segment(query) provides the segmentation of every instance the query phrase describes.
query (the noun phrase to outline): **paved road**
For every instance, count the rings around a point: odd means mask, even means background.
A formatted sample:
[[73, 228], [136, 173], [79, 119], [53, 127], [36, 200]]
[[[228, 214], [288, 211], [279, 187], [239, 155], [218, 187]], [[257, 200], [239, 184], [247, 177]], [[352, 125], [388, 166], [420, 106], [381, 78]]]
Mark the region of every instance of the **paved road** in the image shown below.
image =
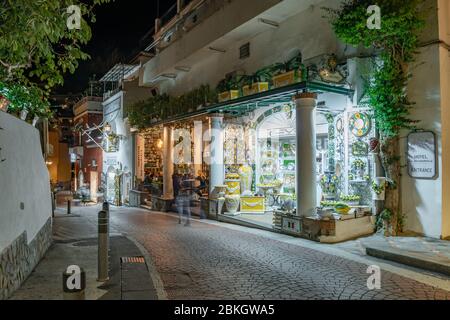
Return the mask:
[[[235, 230], [218, 225], [193, 221], [190, 227], [178, 224], [177, 219], [171, 216], [135, 209], [111, 209], [112, 232], [124, 232], [138, 240], [148, 251], [163, 282], [168, 299], [445, 299], [450, 300], [450, 293], [382, 269], [381, 290], [368, 290], [367, 285], [367, 264], [360, 263], [338, 256], [318, 251], [310, 248], [282, 242], [248, 232]], [[94, 210], [84, 209], [82, 215], [95, 222]], [[71, 232], [62, 228], [58, 232]]]

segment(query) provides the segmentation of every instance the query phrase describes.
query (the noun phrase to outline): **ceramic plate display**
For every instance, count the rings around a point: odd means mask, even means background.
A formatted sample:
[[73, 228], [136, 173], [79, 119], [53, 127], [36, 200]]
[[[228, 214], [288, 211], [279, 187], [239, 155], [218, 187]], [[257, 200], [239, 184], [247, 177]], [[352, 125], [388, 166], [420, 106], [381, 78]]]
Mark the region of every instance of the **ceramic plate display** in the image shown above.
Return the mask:
[[362, 137], [368, 134], [370, 130], [371, 126], [370, 116], [365, 113], [356, 112], [350, 117], [349, 122], [349, 126], [352, 133], [357, 137]]

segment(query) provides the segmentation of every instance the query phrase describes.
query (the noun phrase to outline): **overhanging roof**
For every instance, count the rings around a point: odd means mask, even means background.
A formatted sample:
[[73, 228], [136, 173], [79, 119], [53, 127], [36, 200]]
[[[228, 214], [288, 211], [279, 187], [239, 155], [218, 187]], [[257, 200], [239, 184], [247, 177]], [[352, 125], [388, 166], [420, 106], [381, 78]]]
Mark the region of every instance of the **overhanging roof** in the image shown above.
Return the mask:
[[115, 82], [121, 80], [125, 78], [139, 69], [139, 65], [119, 64], [117, 64], [107, 72], [100, 80], [102, 82]]
[[355, 91], [346, 87], [318, 82], [311, 82], [307, 81], [294, 84], [242, 97], [232, 100], [215, 104], [192, 112], [183, 114], [153, 123], [152, 126], [171, 123], [203, 115], [214, 113], [232, 113], [235, 111], [250, 111], [259, 108], [268, 106], [277, 103], [287, 103], [292, 101], [292, 97], [304, 90], [311, 92], [322, 93], [333, 93], [351, 97]]

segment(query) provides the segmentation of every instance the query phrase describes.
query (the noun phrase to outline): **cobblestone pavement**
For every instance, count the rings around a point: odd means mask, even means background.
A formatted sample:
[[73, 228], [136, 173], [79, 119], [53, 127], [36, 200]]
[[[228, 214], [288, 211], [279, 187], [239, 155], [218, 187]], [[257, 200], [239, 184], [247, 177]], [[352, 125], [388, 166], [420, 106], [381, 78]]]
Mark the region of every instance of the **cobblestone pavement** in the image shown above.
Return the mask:
[[[278, 241], [250, 233], [210, 224], [193, 221], [190, 227], [178, 224], [177, 219], [172, 216], [136, 209], [115, 209], [111, 210], [111, 231], [127, 233], [139, 241], [148, 251], [164, 284], [164, 288], [169, 299], [350, 299], [443, 299], [450, 300], [450, 292], [417, 281], [388, 271], [381, 270], [381, 290], [368, 290], [367, 285], [368, 274], [367, 269], [369, 264], [359, 263], [342, 257], [295, 245]], [[83, 215], [95, 223], [95, 210], [83, 209]], [[440, 281], [449, 281], [445, 278]]]

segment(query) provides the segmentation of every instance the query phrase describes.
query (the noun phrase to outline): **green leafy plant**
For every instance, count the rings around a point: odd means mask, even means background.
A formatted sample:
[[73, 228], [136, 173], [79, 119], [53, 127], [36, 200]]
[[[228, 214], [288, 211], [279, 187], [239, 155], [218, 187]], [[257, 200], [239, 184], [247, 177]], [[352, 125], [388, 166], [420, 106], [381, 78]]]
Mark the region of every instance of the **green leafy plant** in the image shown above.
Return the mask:
[[241, 85], [244, 86], [246, 85], [251, 86], [255, 83], [262, 82], [270, 82], [272, 77], [272, 71], [273, 67], [269, 66], [261, 69], [255, 72], [254, 74], [250, 75], [246, 75], [242, 76], [241, 81]]
[[[381, 161], [388, 178], [394, 181], [394, 186], [399, 186], [401, 174], [399, 139], [400, 130], [414, 128], [417, 123], [410, 118], [410, 110], [413, 104], [408, 98], [406, 87], [411, 76], [410, 65], [414, 62], [416, 52], [419, 46], [419, 36], [425, 25], [424, 0], [379, 0], [375, 1], [369, 0], [347, 0], [337, 9], [326, 8], [331, 23], [336, 35], [346, 43], [357, 47], [362, 45], [367, 48], [373, 48], [379, 53], [373, 60], [373, 75], [366, 80], [366, 89], [369, 106], [373, 109], [376, 122], [380, 135], [380, 153]], [[368, 29], [367, 24], [367, 8], [376, 3], [382, 11], [381, 29]], [[398, 188], [390, 188], [386, 196], [385, 206], [393, 212], [399, 212], [401, 199]], [[396, 219], [397, 215], [392, 215], [392, 219]]]
[[[21, 108], [26, 109], [35, 114], [44, 117], [49, 116], [48, 104], [45, 99], [54, 86], [63, 84], [63, 75], [67, 72], [73, 73], [78, 66], [78, 61], [88, 59], [89, 55], [82, 51], [81, 47], [91, 39], [91, 29], [88, 22], [95, 22], [95, 16], [93, 10], [98, 4], [110, 2], [107, 0], [91, 0], [87, 1], [73, 0], [53, 0], [39, 1], [19, 0], [9, 1], [2, 1], [0, 8], [0, 79], [12, 92], [12, 112], [16, 112]], [[70, 16], [66, 9], [73, 5], [77, 6], [81, 10], [80, 29], [71, 30], [66, 26]], [[33, 107], [28, 106], [32, 100]]]
[[376, 231], [381, 230], [391, 221], [393, 214], [389, 209], [384, 209], [382, 212], [377, 215], [375, 226], [376, 227]]
[[27, 110], [32, 117], [36, 116], [44, 118], [51, 118], [52, 114], [48, 101], [42, 94], [41, 90], [35, 86], [31, 86], [27, 87], [23, 85], [19, 84], [10, 83], [8, 84], [0, 81], [0, 94], [8, 100], [9, 102], [8, 112], [16, 114], [23, 110]]
[[379, 184], [375, 181], [372, 181], [371, 186], [372, 189], [375, 194], [378, 195], [382, 194], [386, 189], [386, 183]]
[[243, 77], [242, 75], [238, 75], [234, 75], [226, 78], [220, 81], [216, 88], [218, 93], [220, 93], [232, 90], [239, 90], [241, 86]]
[[340, 200], [343, 201], [353, 201], [351, 202], [356, 201], [354, 202], [359, 201], [360, 201], [361, 197], [360, 195], [347, 195], [341, 194], [340, 196]]
[[353, 161], [352, 166], [354, 170], [365, 170], [366, 166], [366, 164], [363, 160], [359, 159], [355, 159], [357, 160]]
[[299, 70], [303, 67], [302, 60], [302, 56], [300, 52], [299, 54], [295, 56], [287, 61], [274, 64], [271, 68], [273, 73], [276, 75], [281, 74], [295, 70]]
[[178, 97], [170, 96], [166, 94], [154, 96], [144, 101], [140, 101], [132, 105], [127, 108], [128, 116], [131, 126], [136, 127], [139, 129], [144, 129], [149, 127], [154, 123], [161, 120], [169, 118], [196, 110], [201, 107], [217, 102], [217, 91], [207, 85], [203, 85]]

